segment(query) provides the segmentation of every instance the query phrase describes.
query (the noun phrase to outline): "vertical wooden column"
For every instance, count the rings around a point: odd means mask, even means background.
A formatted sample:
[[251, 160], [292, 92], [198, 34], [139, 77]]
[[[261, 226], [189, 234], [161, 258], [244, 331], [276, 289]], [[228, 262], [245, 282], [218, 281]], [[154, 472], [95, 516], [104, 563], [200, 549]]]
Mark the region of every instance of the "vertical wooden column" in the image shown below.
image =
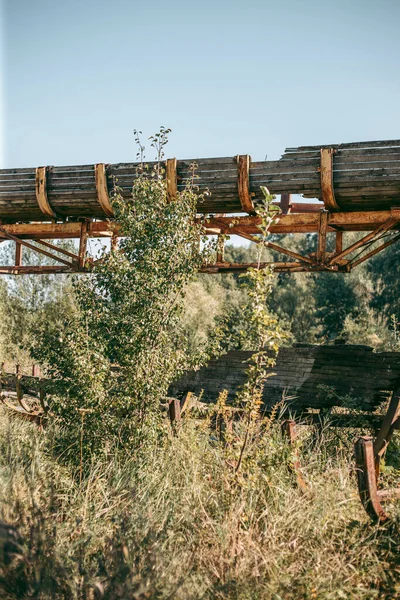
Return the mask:
[[169, 403], [168, 410], [170, 420], [173, 427], [175, 430], [181, 423], [181, 409], [180, 402], [177, 398], [172, 398]]

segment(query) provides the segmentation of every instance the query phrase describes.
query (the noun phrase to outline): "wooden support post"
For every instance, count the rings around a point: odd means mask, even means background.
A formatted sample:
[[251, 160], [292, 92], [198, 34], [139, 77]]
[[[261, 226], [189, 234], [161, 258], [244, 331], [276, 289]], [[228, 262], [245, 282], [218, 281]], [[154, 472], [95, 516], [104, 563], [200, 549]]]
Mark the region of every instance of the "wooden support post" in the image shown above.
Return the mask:
[[15, 266], [18, 267], [22, 265], [22, 246], [20, 242], [15, 242]]
[[318, 240], [317, 259], [320, 264], [324, 264], [326, 256], [326, 240], [327, 234], [328, 216], [329, 212], [324, 210], [320, 212], [320, 217], [318, 233]]
[[181, 409], [180, 402], [178, 399], [174, 398], [170, 400], [168, 408], [169, 416], [171, 424], [174, 428], [178, 428], [181, 423]]

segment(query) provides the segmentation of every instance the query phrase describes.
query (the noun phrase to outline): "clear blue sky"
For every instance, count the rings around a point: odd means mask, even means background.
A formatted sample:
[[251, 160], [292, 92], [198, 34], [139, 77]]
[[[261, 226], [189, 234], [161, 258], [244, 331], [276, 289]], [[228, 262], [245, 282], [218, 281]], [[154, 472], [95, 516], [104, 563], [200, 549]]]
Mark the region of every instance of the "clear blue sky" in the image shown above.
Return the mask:
[[[167, 155], [182, 158], [220, 156], [248, 153], [255, 159], [278, 158], [286, 146], [400, 138], [400, 0], [290, 0], [204, 1], [70, 0], [3, 0], [3, 167], [130, 161], [136, 156], [132, 130], [136, 127], [148, 135], [163, 125], [173, 128]], [[147, 160], [154, 158], [149, 150]]]

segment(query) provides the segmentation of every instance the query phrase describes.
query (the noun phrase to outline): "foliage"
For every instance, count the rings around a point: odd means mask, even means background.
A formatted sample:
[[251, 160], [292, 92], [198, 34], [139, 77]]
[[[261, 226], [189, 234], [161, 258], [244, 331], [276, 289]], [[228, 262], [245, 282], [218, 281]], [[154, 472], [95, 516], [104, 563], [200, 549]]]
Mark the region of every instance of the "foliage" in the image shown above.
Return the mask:
[[227, 468], [224, 447], [198, 431], [191, 419], [184, 423], [179, 436], [166, 438], [145, 455], [128, 454], [106, 461], [95, 461], [80, 482], [53, 456], [54, 440], [60, 433], [52, 427], [41, 433], [34, 425], [9, 418], [2, 409], [0, 413], [0, 501], [2, 519], [18, 525], [23, 541], [21, 552], [10, 564], [0, 566], [0, 595], [2, 599], [35, 598], [42, 600], [145, 599], [264, 599], [311, 600], [396, 598], [400, 595], [398, 555], [399, 534], [398, 519], [391, 526], [378, 527], [370, 523], [358, 498], [346, 448], [331, 430], [322, 432], [317, 451], [311, 451], [312, 439], [306, 435], [298, 452], [312, 493], [305, 495], [298, 490], [288, 469], [291, 452], [281, 436], [278, 421], [249, 445], [249, 455], [258, 458], [246, 466], [246, 478], [238, 486]]
[[[118, 247], [100, 256], [92, 273], [74, 282], [77, 311], [62, 324], [61, 331], [46, 327], [42, 329], [32, 350], [35, 359], [47, 364], [57, 398], [52, 404], [52, 412], [64, 426], [65, 456], [76, 462], [84, 455], [107, 450], [107, 445], [116, 438], [123, 447], [137, 447], [158, 433], [159, 401], [165, 396], [172, 378], [203, 359], [202, 349], [198, 349], [196, 357], [188, 352], [188, 344], [180, 323], [186, 287], [193, 278], [207, 253], [207, 247], [201, 249], [202, 227], [194, 221], [197, 194], [189, 186], [179, 194], [176, 201], [168, 202], [165, 183], [157, 168], [153, 173], [143, 168], [133, 186], [131, 201], [126, 201], [117, 191], [112, 202], [116, 219], [123, 237]], [[162, 154], [163, 138], [157, 139], [158, 152]]]

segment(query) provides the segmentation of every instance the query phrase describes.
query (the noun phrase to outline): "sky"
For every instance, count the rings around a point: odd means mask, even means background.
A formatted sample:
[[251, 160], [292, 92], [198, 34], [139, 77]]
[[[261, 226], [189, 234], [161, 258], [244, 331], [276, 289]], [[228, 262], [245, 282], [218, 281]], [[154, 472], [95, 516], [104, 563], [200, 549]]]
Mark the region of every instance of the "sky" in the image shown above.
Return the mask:
[[[0, 168], [46, 165], [88, 164], [135, 161], [134, 128], [141, 129], [145, 139], [163, 125], [172, 129], [166, 154], [180, 159], [250, 154], [254, 160], [277, 159], [288, 146], [400, 138], [400, 0], [263, 0], [144, 1], [130, 0], [3, 0], [1, 36], [1, 141]], [[146, 159], [154, 160], [154, 153], [147, 143]]]

